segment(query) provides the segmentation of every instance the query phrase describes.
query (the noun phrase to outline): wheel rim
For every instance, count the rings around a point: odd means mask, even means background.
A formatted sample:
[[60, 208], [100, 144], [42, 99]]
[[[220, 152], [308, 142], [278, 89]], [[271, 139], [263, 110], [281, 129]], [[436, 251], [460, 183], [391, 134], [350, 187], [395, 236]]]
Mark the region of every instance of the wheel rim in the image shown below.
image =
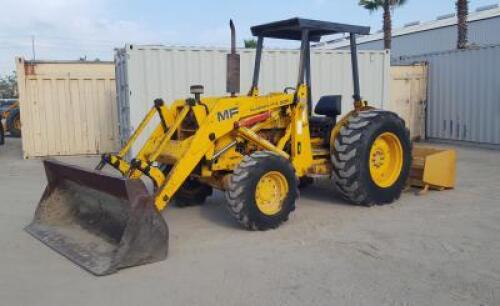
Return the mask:
[[377, 186], [384, 188], [390, 187], [396, 182], [400, 175], [403, 163], [403, 151], [401, 143], [398, 137], [394, 133], [386, 132], [377, 137], [371, 146], [369, 164], [370, 174], [373, 181]]
[[284, 175], [279, 172], [275, 171], [271, 171], [262, 176], [257, 184], [256, 189], [255, 196], [256, 204], [258, 208], [263, 214], [268, 215], [274, 215], [281, 211], [283, 203], [288, 193], [288, 183]]

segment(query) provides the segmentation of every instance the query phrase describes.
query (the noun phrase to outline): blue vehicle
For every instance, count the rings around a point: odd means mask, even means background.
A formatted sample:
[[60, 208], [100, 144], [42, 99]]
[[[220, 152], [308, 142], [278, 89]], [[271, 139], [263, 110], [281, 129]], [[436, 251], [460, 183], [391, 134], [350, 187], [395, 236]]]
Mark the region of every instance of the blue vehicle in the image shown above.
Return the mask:
[[[16, 137], [21, 137], [21, 125], [19, 104], [17, 99], [0, 99], [0, 120], [2, 127], [0, 133], [4, 135], [5, 132], [9, 132], [11, 136]], [[0, 136], [1, 137], [0, 142], [3, 140], [3, 136]]]

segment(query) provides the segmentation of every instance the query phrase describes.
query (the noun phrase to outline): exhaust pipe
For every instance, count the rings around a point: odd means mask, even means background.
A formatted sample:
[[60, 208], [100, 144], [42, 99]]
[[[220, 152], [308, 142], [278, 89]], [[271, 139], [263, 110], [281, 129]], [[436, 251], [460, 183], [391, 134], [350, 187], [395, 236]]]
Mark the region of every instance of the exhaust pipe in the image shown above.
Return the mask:
[[240, 92], [240, 55], [236, 53], [236, 33], [234, 24], [231, 18], [230, 22], [231, 36], [231, 53], [227, 55], [227, 74], [226, 91], [231, 94], [232, 97], [236, 96], [236, 94]]
[[236, 36], [235, 27], [233, 22], [231, 18], [230, 20], [230, 24], [231, 36], [231, 54], [236, 54]]

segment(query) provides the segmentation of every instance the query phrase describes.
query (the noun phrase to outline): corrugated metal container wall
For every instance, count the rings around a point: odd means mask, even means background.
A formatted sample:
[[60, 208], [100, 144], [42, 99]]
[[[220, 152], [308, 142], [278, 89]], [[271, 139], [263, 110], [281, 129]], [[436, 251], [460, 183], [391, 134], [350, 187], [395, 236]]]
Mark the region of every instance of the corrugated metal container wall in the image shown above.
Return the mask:
[[410, 57], [397, 61], [398, 64], [408, 64], [416, 62], [427, 62], [429, 67], [428, 88], [427, 123], [427, 137], [439, 139], [464, 141], [485, 144], [500, 145], [500, 46], [487, 47], [438, 53], [420, 56]]
[[425, 107], [427, 96], [427, 65], [407, 65], [403, 66], [391, 66], [390, 98], [384, 108], [395, 112], [405, 120], [406, 125], [410, 131], [410, 135], [412, 139], [420, 140], [425, 139]]
[[45, 156], [93, 154], [116, 151], [118, 147], [118, 129], [116, 101], [115, 73], [113, 63], [107, 62], [30, 62], [20, 58], [16, 59], [22, 127], [22, 133], [23, 153], [25, 158]]
[[[152, 105], [155, 98], [161, 97], [168, 103], [176, 99], [189, 96], [189, 85], [202, 84], [205, 88], [205, 96], [225, 95], [226, 83], [226, 59], [227, 49], [203, 49], [156, 46], [146, 46], [128, 45], [123, 49], [118, 50], [115, 55], [120, 121], [120, 137], [123, 143], [138, 125]], [[312, 51], [313, 102], [325, 94], [343, 94], [343, 111], [349, 110], [352, 104], [352, 78], [349, 52], [336, 50]], [[298, 70], [299, 54], [298, 50], [264, 50], [259, 85], [262, 94], [274, 91], [281, 91], [286, 87], [296, 85]], [[363, 97], [373, 105], [380, 106], [388, 97], [390, 54], [384, 51], [360, 52], [361, 89]], [[241, 89], [243, 93], [250, 89], [254, 65], [255, 49], [242, 49], [238, 51], [241, 58]]]
[[[457, 29], [456, 25], [454, 26], [449, 26], [403, 35], [393, 37], [391, 53], [393, 58], [397, 58], [400, 56], [411, 56], [424, 54], [434, 52], [441, 52], [456, 49]], [[488, 19], [480, 20], [469, 23], [468, 33], [468, 40], [470, 44], [483, 45], [491, 45], [500, 43], [500, 35], [497, 34], [500, 27], [500, 16]], [[377, 40], [358, 44], [359, 50], [383, 50], [383, 40]], [[344, 47], [341, 49], [348, 49], [348, 47]]]

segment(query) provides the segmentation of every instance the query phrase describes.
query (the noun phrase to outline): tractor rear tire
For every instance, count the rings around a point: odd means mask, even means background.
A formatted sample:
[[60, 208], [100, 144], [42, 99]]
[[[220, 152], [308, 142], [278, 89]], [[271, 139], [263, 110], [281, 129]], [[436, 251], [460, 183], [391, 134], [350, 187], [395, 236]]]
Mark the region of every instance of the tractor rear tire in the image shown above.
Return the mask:
[[20, 112], [19, 108], [16, 108], [11, 111], [10, 111], [9, 115], [6, 120], [7, 125], [7, 129], [12, 137], [21, 137], [21, 129]]
[[295, 208], [295, 201], [298, 194], [298, 181], [294, 169], [288, 160], [280, 156], [268, 151], [258, 151], [246, 156], [230, 177], [226, 191], [227, 207], [232, 216], [241, 224], [246, 228], [250, 230], [266, 230], [276, 228], [289, 219], [289, 215]]
[[347, 123], [342, 127], [331, 148], [334, 182], [345, 199], [356, 204], [365, 206], [380, 205], [391, 203], [399, 198], [407, 180], [411, 164], [411, 152], [412, 148], [408, 130], [403, 120], [393, 112], [372, 109], [366, 111], [362, 111], [348, 119]]
[[174, 197], [174, 202], [175, 206], [180, 207], [185, 207], [196, 206], [204, 204], [207, 197], [211, 196], [213, 191], [212, 187], [197, 181], [197, 180], [188, 178], [186, 181], [177, 192]]

